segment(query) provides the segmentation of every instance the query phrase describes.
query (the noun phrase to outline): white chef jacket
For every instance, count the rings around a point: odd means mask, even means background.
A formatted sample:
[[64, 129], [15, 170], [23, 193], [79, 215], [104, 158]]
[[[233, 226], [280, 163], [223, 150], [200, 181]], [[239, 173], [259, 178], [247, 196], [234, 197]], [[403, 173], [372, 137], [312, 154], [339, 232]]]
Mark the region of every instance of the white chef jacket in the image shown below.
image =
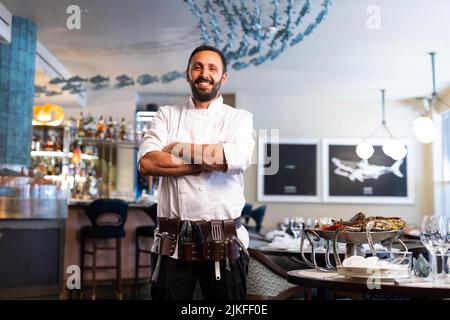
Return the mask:
[[[245, 202], [243, 172], [250, 164], [252, 152], [255, 144], [252, 136], [253, 126], [252, 114], [245, 110], [233, 108], [223, 103], [223, 98], [220, 96], [210, 103], [208, 109], [196, 109], [191, 96], [186, 102], [172, 106], [161, 106], [151, 123], [150, 128], [141, 141], [138, 154], [138, 163], [143, 156], [152, 151], [161, 151], [166, 145], [176, 142], [199, 144], [222, 144], [227, 164], [227, 172], [211, 171], [205, 171], [197, 175], [187, 175], [176, 177], [161, 177], [158, 196], [158, 217], [173, 218], [178, 218], [182, 220], [195, 220], [234, 219], [239, 218]], [[237, 231], [237, 235], [247, 248], [249, 240], [248, 232], [243, 225]]]

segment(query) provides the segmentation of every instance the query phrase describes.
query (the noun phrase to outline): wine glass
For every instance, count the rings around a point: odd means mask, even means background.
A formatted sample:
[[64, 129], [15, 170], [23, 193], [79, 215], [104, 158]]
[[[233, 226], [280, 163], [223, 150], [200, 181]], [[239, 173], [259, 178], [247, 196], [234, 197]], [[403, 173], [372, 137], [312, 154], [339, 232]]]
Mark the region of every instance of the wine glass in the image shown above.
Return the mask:
[[[427, 249], [431, 255], [433, 277], [433, 281], [438, 280], [437, 255], [439, 252], [442, 256], [446, 253], [450, 246], [449, 240], [449, 227], [448, 218], [441, 216], [432, 215], [434, 216], [425, 216], [422, 220], [420, 231], [420, 238], [422, 243]], [[441, 261], [443, 267], [444, 261]]]
[[281, 230], [285, 233], [283, 234], [286, 235], [286, 231], [287, 231], [289, 224], [289, 220], [290, 222], [289, 218], [284, 218], [283, 222], [280, 225]]
[[300, 217], [296, 217], [293, 222], [293, 227], [292, 227], [294, 234], [294, 238], [296, 239], [301, 237], [302, 231], [304, 227], [304, 218], [299, 216]]
[[448, 258], [446, 258], [447, 253], [450, 248], [450, 218], [446, 217], [442, 217], [443, 221], [444, 227], [446, 227], [446, 231], [442, 241], [440, 243], [440, 247], [439, 252], [440, 250], [441, 266], [441, 271], [443, 278], [444, 276], [444, 281], [448, 281], [447, 277], [449, 272], [448, 270], [449, 266], [448, 265], [449, 263]]

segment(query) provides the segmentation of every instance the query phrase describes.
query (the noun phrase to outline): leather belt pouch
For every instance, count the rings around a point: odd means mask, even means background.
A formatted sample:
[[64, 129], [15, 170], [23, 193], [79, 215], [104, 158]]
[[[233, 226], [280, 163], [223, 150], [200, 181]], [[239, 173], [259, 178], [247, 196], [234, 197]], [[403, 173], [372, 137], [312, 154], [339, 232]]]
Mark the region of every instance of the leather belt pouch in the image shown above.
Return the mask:
[[178, 219], [165, 219], [161, 218], [159, 221], [159, 233], [158, 235], [160, 238], [159, 254], [169, 256], [174, 255], [177, 238], [178, 231], [179, 221]]
[[210, 220], [210, 229], [208, 235], [206, 246], [206, 255], [205, 259], [211, 261], [218, 261], [224, 259], [225, 243], [225, 235], [222, 220]]
[[179, 244], [179, 257], [184, 261], [190, 262], [191, 261], [199, 261], [203, 260], [204, 254], [204, 246], [203, 244], [195, 243], [181, 243], [183, 244]]
[[208, 234], [208, 221], [196, 221], [191, 223], [192, 229], [192, 242], [179, 242], [179, 256], [181, 260], [189, 262], [192, 261], [201, 261], [205, 260], [206, 246], [206, 238]]
[[208, 242], [206, 245], [206, 254], [205, 259], [211, 261], [218, 261], [223, 259], [224, 258], [224, 254], [225, 244], [221, 242]]
[[[237, 237], [236, 232], [236, 225], [234, 220], [230, 219], [229, 220], [195, 221], [191, 223], [192, 231], [192, 238], [179, 239], [178, 248], [178, 256], [180, 260], [189, 262], [192, 261], [219, 261], [224, 259], [231, 260], [237, 259], [240, 255], [240, 247], [234, 239]], [[152, 246], [152, 251], [159, 254], [169, 256], [173, 256], [180, 231], [182, 221], [176, 219], [158, 218], [158, 228], [155, 234], [154, 246]]]
[[233, 236], [237, 237], [235, 225], [235, 221], [231, 220], [225, 220], [223, 221], [225, 237], [226, 255], [229, 259], [230, 260], [235, 260], [239, 258], [239, 254], [240, 250], [238, 244], [233, 241], [234, 237]]

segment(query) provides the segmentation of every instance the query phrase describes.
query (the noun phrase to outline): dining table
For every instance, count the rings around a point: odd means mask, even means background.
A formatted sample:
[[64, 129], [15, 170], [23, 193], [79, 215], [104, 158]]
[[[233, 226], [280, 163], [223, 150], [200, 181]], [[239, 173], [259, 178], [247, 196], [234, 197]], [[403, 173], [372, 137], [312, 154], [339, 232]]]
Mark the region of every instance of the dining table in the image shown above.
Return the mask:
[[430, 278], [420, 278], [412, 277], [408, 279], [403, 279], [395, 280], [389, 279], [389, 281], [373, 279], [354, 279], [338, 273], [339, 272], [323, 272], [313, 269], [303, 269], [301, 270], [292, 270], [287, 272], [287, 279], [290, 283], [304, 287], [315, 288], [318, 290], [317, 299], [325, 299], [325, 291], [340, 292], [347, 292], [372, 294], [386, 296], [390, 298], [395, 297], [402, 298], [400, 297], [435, 299], [450, 298], [450, 283], [435, 284]]

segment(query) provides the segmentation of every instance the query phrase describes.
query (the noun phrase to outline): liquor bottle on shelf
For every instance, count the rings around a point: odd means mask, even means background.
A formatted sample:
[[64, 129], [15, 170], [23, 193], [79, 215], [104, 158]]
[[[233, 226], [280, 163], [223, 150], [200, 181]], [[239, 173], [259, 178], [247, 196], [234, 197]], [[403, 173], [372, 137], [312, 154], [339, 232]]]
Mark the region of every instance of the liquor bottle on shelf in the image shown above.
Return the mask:
[[47, 175], [50, 175], [51, 176], [55, 174], [55, 172], [54, 168], [56, 163], [55, 158], [52, 157], [49, 162], [47, 170]]
[[36, 147], [37, 137], [36, 135], [33, 135], [32, 140], [31, 149], [32, 151], [36, 151]]
[[35, 149], [35, 151], [41, 151], [42, 143], [41, 145], [41, 140], [39, 136], [36, 136]]
[[104, 139], [105, 137], [105, 122], [104, 124], [103, 116], [101, 115], [97, 123], [96, 130], [97, 128], [97, 138], [100, 139]]
[[45, 152], [46, 151], [55, 151], [54, 142], [54, 136], [50, 136], [50, 138], [49, 136], [45, 142], [44, 147]]
[[112, 116], [109, 116], [106, 128], [106, 135], [105, 133], [106, 139], [111, 139], [113, 136], [113, 123]]
[[125, 119], [126, 118], [122, 117], [119, 130], [119, 139], [123, 141], [124, 140], [126, 140], [126, 124]]
[[85, 130], [84, 127], [84, 119], [83, 114], [84, 113], [80, 112], [80, 117], [77, 121], [77, 125], [78, 137], [82, 138], [86, 136]]
[[89, 113], [87, 117], [85, 118], [84, 127], [84, 131], [86, 132], [86, 136], [89, 138], [95, 138], [97, 134], [97, 122], [95, 116], [93, 116]]
[[26, 175], [25, 170], [23, 166], [22, 165], [21, 170], [19, 176], [23, 177], [26, 176], [27, 176], [27, 173]]
[[118, 124], [116, 119], [115, 118], [113, 122], [112, 133], [112, 139], [117, 140], [118, 136]]
[[62, 151], [63, 147], [63, 142], [61, 137], [59, 136], [57, 136], [55, 142], [54, 147], [55, 151]]
[[62, 172], [62, 166], [60, 162], [61, 161], [56, 161], [56, 162], [53, 168], [54, 174], [55, 175], [60, 175]]

